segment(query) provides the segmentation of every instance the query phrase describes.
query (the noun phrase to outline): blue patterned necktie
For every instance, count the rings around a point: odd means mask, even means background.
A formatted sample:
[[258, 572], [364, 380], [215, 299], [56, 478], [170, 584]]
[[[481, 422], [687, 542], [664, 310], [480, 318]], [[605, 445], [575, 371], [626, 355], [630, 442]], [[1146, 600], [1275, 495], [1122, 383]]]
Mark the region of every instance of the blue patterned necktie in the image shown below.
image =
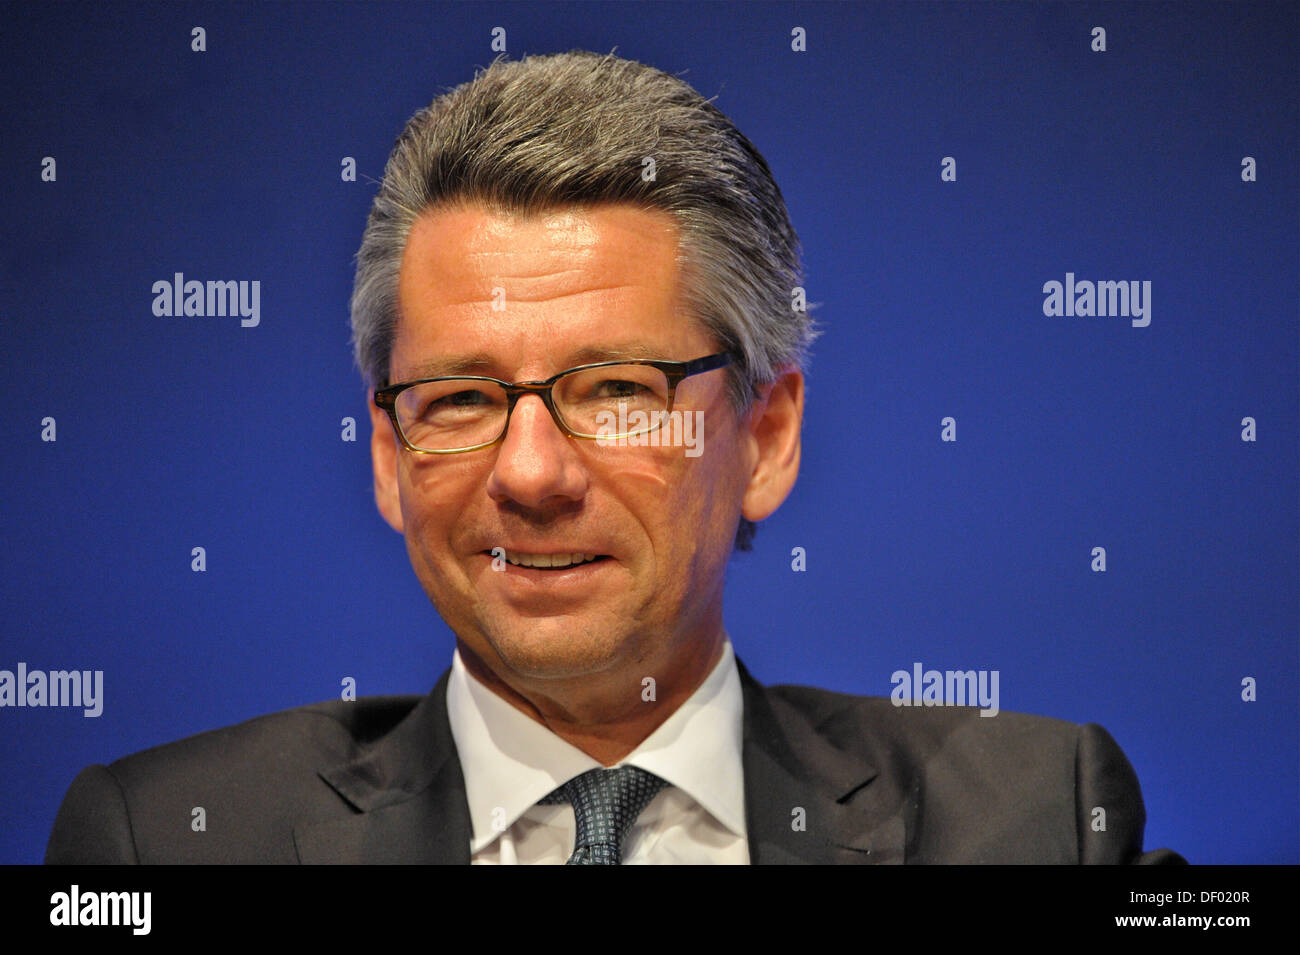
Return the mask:
[[576, 824], [575, 848], [566, 865], [619, 865], [622, 861], [622, 843], [633, 823], [654, 797], [668, 783], [652, 773], [630, 765], [611, 769], [597, 768], [577, 776], [542, 799], [539, 804], [571, 804], [574, 809]]

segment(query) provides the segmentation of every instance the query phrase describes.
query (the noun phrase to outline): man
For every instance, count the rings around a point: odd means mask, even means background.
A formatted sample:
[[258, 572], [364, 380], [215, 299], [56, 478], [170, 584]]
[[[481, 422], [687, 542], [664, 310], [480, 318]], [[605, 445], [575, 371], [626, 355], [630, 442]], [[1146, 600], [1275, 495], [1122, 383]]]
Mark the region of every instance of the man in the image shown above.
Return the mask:
[[[722, 623], [723, 582], [728, 558], [786, 498], [797, 478], [804, 397], [801, 369], [813, 331], [805, 312], [790, 307], [801, 278], [797, 239], [765, 160], [720, 112], [677, 78], [615, 57], [578, 53], [495, 64], [412, 118], [393, 150], [361, 244], [352, 309], [357, 363], [374, 389], [372, 455], [378, 510], [403, 537], [416, 576], [457, 639], [452, 664], [429, 696], [320, 704], [264, 717], [84, 770], [66, 797], [48, 847], [48, 862], [849, 863], [946, 862], [1114, 862], [1178, 860], [1171, 852], [1142, 854], [1143, 806], [1133, 769], [1104, 729], [1005, 713], [983, 720], [973, 708], [894, 708], [889, 702], [798, 687], [761, 687], [741, 666]], [[194, 807], [205, 807], [206, 830], [191, 830]]]

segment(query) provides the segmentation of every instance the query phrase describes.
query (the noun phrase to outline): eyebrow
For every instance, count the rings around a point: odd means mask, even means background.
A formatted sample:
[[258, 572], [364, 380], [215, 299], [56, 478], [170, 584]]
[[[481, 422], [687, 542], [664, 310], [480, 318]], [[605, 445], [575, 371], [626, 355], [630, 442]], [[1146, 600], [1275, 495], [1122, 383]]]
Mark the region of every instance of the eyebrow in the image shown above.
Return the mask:
[[[402, 381], [462, 375], [479, 375], [498, 377], [489, 373], [500, 366], [498, 360], [486, 353], [473, 353], [423, 361], [412, 366]], [[566, 363], [559, 371], [582, 365], [625, 359], [664, 359], [666, 349], [643, 342], [631, 342], [612, 346], [585, 346], [567, 354]]]

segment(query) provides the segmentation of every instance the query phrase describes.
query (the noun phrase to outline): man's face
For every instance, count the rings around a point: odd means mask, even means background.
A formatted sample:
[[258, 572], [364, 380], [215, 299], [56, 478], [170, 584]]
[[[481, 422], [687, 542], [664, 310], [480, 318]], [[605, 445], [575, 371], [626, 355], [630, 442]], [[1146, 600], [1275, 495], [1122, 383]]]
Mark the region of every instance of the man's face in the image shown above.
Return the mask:
[[[537, 396], [520, 398], [502, 444], [453, 455], [415, 454], [400, 448], [387, 418], [372, 405], [376, 491], [381, 512], [404, 537], [415, 573], [442, 616], [466, 647], [507, 683], [618, 673], [662, 677], [720, 632], [723, 577], [739, 515], [761, 451], [749, 420], [738, 417], [727, 399], [725, 370], [686, 378], [678, 388], [674, 410], [703, 412], [702, 454], [688, 457], [683, 447], [611, 446], [563, 435]], [[445, 374], [478, 374], [510, 381], [539, 381], [577, 365], [625, 356], [688, 360], [720, 351], [719, 343], [689, 320], [683, 307], [676, 227], [668, 215], [619, 204], [550, 212], [529, 218], [499, 215], [478, 206], [427, 211], [410, 232], [399, 280], [400, 315], [389, 370], [392, 383]], [[600, 560], [564, 569], [534, 569], [494, 560], [493, 548], [504, 548], [508, 557], [594, 553]]]

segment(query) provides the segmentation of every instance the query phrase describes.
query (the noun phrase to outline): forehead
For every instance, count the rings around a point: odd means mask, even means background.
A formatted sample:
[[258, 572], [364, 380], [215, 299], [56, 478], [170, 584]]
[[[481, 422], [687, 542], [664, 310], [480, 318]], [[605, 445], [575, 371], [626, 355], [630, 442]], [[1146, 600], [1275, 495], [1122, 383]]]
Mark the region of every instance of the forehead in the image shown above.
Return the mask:
[[476, 203], [427, 210], [418, 217], [408, 236], [401, 268], [401, 293], [419, 296], [433, 293], [449, 300], [481, 292], [482, 281], [499, 278], [510, 281], [523, 300], [545, 298], [582, 288], [584, 276], [579, 272], [658, 285], [674, 277], [679, 233], [674, 219], [665, 212], [623, 204], [569, 207], [528, 213], [501, 211]]
[[453, 360], [471, 354], [541, 366], [561, 361], [566, 353], [581, 349], [656, 351], [658, 357], [678, 357], [664, 351], [691, 351], [698, 333], [682, 307], [678, 227], [669, 213], [623, 204], [567, 207], [528, 214], [501, 212], [476, 203], [428, 210], [413, 224], [404, 252], [399, 279], [399, 316], [393, 356], [393, 372], [442, 359]]

